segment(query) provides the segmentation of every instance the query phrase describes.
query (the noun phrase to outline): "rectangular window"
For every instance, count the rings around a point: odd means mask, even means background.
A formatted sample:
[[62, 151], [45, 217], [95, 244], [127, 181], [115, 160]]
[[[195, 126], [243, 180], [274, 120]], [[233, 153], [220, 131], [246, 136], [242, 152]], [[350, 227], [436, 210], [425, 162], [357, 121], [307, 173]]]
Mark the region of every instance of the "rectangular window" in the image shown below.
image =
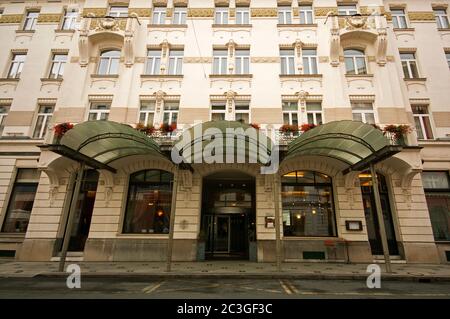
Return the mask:
[[238, 24], [249, 24], [250, 22], [250, 12], [248, 7], [237, 7], [236, 10], [236, 18], [235, 23]]
[[89, 121], [100, 120], [108, 120], [110, 109], [110, 103], [108, 102], [92, 102], [90, 108], [88, 119]]
[[322, 106], [320, 102], [307, 102], [306, 105], [306, 112], [307, 116], [308, 124], [320, 125], [323, 121], [322, 116]]
[[422, 180], [431, 222], [435, 241], [450, 241], [450, 179], [447, 171], [424, 171], [422, 174]]
[[350, 16], [354, 15], [358, 13], [357, 8], [355, 4], [351, 4], [349, 5], [338, 5], [338, 15], [346, 16]]
[[291, 24], [292, 22], [292, 12], [291, 7], [284, 6], [280, 6], [279, 8], [278, 6], [278, 23], [281, 24]]
[[226, 50], [214, 50], [213, 53], [213, 74], [227, 74], [227, 70], [228, 68], [227, 63], [228, 51]]
[[447, 62], [450, 69], [450, 52], [447, 52], [445, 53]]
[[215, 24], [228, 24], [228, 8], [222, 7], [224, 8], [216, 8], [215, 13]]
[[20, 78], [20, 75], [22, 71], [26, 58], [26, 54], [22, 53], [16, 53], [18, 54], [13, 54], [10, 68], [8, 74], [8, 78]]
[[404, 28], [408, 28], [405, 11], [404, 9], [393, 9], [391, 10], [392, 18], [392, 22], [394, 26], [394, 28], [400, 29]]
[[183, 50], [170, 50], [169, 55], [169, 75], [180, 75], [183, 73], [182, 72]]
[[300, 20], [300, 24], [312, 24], [313, 22], [313, 10], [312, 6], [300, 6], [299, 9]]
[[250, 50], [236, 50], [235, 55], [235, 73], [238, 74], [248, 74], [250, 73], [249, 69], [250, 59]]
[[375, 124], [375, 114], [373, 108], [373, 103], [367, 102], [351, 102], [352, 112], [354, 121], [360, 121], [364, 123], [371, 124]]
[[449, 22], [446, 10], [444, 9], [434, 9], [434, 12], [436, 21], [438, 28], [446, 29], [449, 28]]
[[211, 120], [214, 121], [220, 121], [225, 120], [226, 106], [226, 102], [224, 101], [222, 102], [213, 102], [211, 106]]
[[317, 60], [317, 50], [315, 49], [304, 49], [302, 50], [303, 70], [304, 74], [316, 74], [318, 73]]
[[293, 101], [283, 101], [282, 104], [283, 120], [283, 124], [295, 125], [299, 125], [298, 116], [298, 103]]
[[241, 122], [249, 124], [250, 122], [250, 117], [249, 102], [245, 102], [244, 101], [240, 102], [236, 102], [235, 105], [235, 120]]
[[412, 105], [413, 116], [414, 118], [418, 139], [425, 140], [429, 139], [433, 139], [433, 134], [431, 122], [430, 117], [428, 111], [428, 107], [424, 105]]
[[31, 31], [29, 30], [35, 30], [36, 25], [39, 14], [39, 11], [30, 11], [28, 12], [27, 12], [23, 28], [23, 30]]
[[26, 233], [38, 185], [39, 181], [40, 173], [37, 169], [23, 168], [19, 168], [16, 177], [14, 185], [11, 193], [5, 218], [2, 229], [2, 232], [9, 233]]
[[400, 54], [402, 65], [403, 70], [405, 78], [408, 79], [419, 78], [419, 74], [416, 60], [415, 53], [400, 53]]
[[288, 49], [286, 50], [280, 50], [281, 62], [281, 74], [284, 75], [295, 74], [295, 58], [294, 50], [292, 49]]
[[2, 135], [4, 127], [4, 122], [8, 114], [10, 106], [2, 105], [0, 107], [0, 136]]
[[52, 62], [50, 70], [49, 78], [54, 79], [61, 79], [63, 76], [65, 65], [67, 61], [67, 54], [53, 54]]
[[144, 125], [145, 126], [154, 124], [155, 106], [155, 101], [142, 101], [141, 103], [139, 115], [139, 123]]
[[33, 138], [37, 138], [40, 139], [44, 138], [46, 133], [47, 133], [52, 117], [54, 109], [54, 105], [40, 105], [39, 108], [37, 116], [36, 123], [33, 135]]
[[154, 7], [152, 23], [155, 24], [165, 24], [166, 14], [166, 8], [160, 7], [156, 7], [155, 9]]
[[176, 7], [174, 8], [173, 19], [173, 24], [183, 25], [186, 24], [187, 9], [184, 7]]
[[150, 75], [156, 75], [160, 74], [161, 68], [161, 51], [159, 50], [148, 50], [147, 53], [146, 70], [145, 74]]
[[124, 6], [111, 6], [109, 12], [109, 16], [114, 17], [128, 17], [128, 7]]
[[62, 30], [74, 30], [76, 26], [76, 22], [78, 14], [78, 13], [77, 9], [67, 9], [69, 10], [65, 10], [62, 25]]
[[178, 101], [174, 102], [170, 102], [166, 101], [164, 103], [163, 119], [163, 123], [171, 125], [172, 124], [177, 123], [178, 114], [179, 110], [179, 103]]

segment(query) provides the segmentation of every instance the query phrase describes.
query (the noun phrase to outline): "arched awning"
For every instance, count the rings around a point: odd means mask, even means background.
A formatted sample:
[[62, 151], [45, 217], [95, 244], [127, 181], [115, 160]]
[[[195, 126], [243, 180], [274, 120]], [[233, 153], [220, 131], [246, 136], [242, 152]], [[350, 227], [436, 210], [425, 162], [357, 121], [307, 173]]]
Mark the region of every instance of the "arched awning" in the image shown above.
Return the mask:
[[181, 141], [174, 146], [176, 150], [185, 163], [203, 163], [208, 161], [202, 155], [209, 154], [211, 150], [214, 156], [222, 157], [225, 164], [226, 156], [233, 152], [235, 158], [239, 154], [244, 154], [245, 158], [245, 163], [252, 163], [269, 164], [272, 147], [272, 141], [263, 133], [247, 124], [236, 121], [227, 121], [210, 121], [198, 124], [187, 130], [181, 137]]
[[151, 155], [165, 159], [165, 157], [161, 152], [158, 144], [152, 139], [143, 133], [138, 131], [127, 125], [109, 121], [88, 121], [76, 125], [63, 136], [59, 143], [48, 145], [47, 149], [72, 159], [79, 162], [83, 162], [89, 166], [100, 169], [107, 169], [111, 171], [116, 171], [109, 164], [114, 161], [124, 157], [135, 155]]
[[344, 171], [344, 173], [354, 170], [360, 170], [389, 157], [401, 151], [402, 147], [395, 145], [391, 145], [389, 140], [385, 137], [381, 131], [371, 125], [355, 121], [344, 120], [331, 122], [321, 125], [304, 133], [288, 145], [288, 149], [285, 160], [290, 158], [309, 155], [316, 156], [323, 156], [333, 158], [345, 163], [347, 167]]

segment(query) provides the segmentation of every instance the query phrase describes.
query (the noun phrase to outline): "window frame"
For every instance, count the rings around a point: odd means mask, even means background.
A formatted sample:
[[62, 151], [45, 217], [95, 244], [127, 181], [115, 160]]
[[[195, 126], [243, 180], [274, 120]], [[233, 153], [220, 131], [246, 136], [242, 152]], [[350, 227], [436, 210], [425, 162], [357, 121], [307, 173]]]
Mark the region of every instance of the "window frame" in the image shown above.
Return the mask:
[[[182, 75], [183, 73], [183, 64], [184, 50], [182, 49], [175, 49], [173, 50], [169, 50], [168, 59], [168, 75]], [[181, 52], [181, 55], [174, 55], [173, 56], [174, 52]]]
[[[138, 123], [140, 123], [144, 125], [145, 126], [151, 125], [155, 125], [155, 121], [156, 105], [156, 101], [152, 100], [150, 101], [141, 100], [140, 102], [140, 106], [138, 114]], [[153, 104], [153, 109], [143, 109], [143, 105], [149, 103]], [[153, 115], [153, 119], [151, 123], [148, 122], [149, 118], [149, 114], [151, 114]], [[141, 121], [141, 116], [144, 115], [144, 121]]]
[[[309, 5], [299, 5], [299, 14], [300, 24], [314, 24], [314, 9], [312, 5], [313, 4]], [[306, 22], [302, 22], [302, 16], [304, 16], [304, 21]], [[310, 20], [308, 17], [310, 13]], [[304, 9], [307, 8], [309, 9]]]
[[214, 13], [214, 24], [219, 25], [225, 25], [229, 24], [229, 8], [227, 7], [216, 7]]
[[[374, 108], [373, 101], [351, 101], [352, 115], [353, 121], [357, 121], [359, 120], [355, 120], [353, 115], [356, 114], [361, 114], [361, 122], [367, 124], [374, 124], [378, 123], [378, 120], [377, 115]], [[354, 109], [353, 105], [355, 104], [362, 104], [371, 105], [371, 109]], [[374, 119], [374, 123], [369, 123], [367, 120], [367, 114], [372, 114]]]
[[[250, 8], [245, 6], [240, 6], [235, 8], [235, 24], [243, 25], [247, 25], [250, 24]], [[241, 20], [241, 22], [238, 22], [238, 20]]]
[[434, 8], [433, 10], [435, 17], [438, 29], [449, 29], [450, 27], [449, 20], [447, 12], [447, 10], [443, 8]]
[[[420, 78], [420, 73], [418, 64], [417, 59], [416, 52], [400, 52], [400, 59], [403, 72], [405, 80], [406, 79], [415, 79]], [[414, 77], [413, 70], [414, 69], [410, 66], [414, 63], [416, 69], [417, 77]], [[410, 54], [414, 57], [412, 58], [403, 58], [402, 56], [406, 55], [404, 54]], [[408, 74], [405, 73], [405, 66], [402, 64], [405, 63]]]
[[[282, 123], [285, 125], [300, 125], [300, 114], [298, 102], [299, 101], [285, 100], [283, 101], [282, 102]], [[294, 109], [296, 110], [284, 109], [285, 104], [295, 104], [296, 108]], [[293, 124], [293, 115], [297, 116], [296, 117], [297, 124]], [[285, 123], [284, 119], [286, 114], [287, 116], [288, 114], [288, 123]]]
[[[243, 75], [250, 74], [250, 50], [248, 49], [236, 49], [234, 53], [235, 60], [235, 64], [234, 73], [236, 74]], [[241, 54], [244, 52], [248, 54], [246, 55], [238, 55], [238, 53]], [[240, 68], [238, 71], [238, 60], [241, 62], [239, 62], [240, 66]]]
[[[244, 123], [249, 124], [251, 123], [251, 116], [250, 105], [250, 101], [236, 101], [234, 107], [235, 111], [234, 114], [234, 119], [235, 121], [239, 121], [237, 118], [237, 114], [247, 114], [248, 116], [248, 122], [244, 122]], [[248, 107], [245, 109], [239, 109], [238, 111], [238, 107], [239, 107], [241, 106]]]
[[[213, 57], [212, 74], [215, 75], [224, 75], [228, 74], [228, 50], [224, 49], [214, 49], [213, 52]], [[218, 52], [221, 52], [222, 54], [226, 52], [226, 54], [224, 55], [217, 55]], [[217, 62], [218, 66], [218, 68], [216, 71], [216, 61], [219, 61]], [[225, 70], [223, 70], [223, 67], [225, 67]]]
[[[12, 53], [10, 65], [8, 72], [7, 78], [10, 79], [20, 79], [27, 56], [27, 53]], [[16, 60], [17, 56], [18, 58], [19, 56], [23, 57], [23, 60]], [[12, 73], [16, 65], [17, 65], [16, 72]]]
[[[341, 16], [352, 16], [359, 13], [357, 4], [338, 4], [338, 15]], [[354, 10], [354, 13], [350, 13], [353, 12]]]
[[[127, 18], [128, 16], [128, 6], [122, 5], [111, 5], [109, 8], [108, 12], [108, 16], [115, 18]], [[114, 7], [114, 10], [120, 8], [125, 10], [123, 10], [111, 11], [113, 10]]]
[[185, 7], [174, 7], [173, 14], [172, 24], [179, 25], [185, 25], [187, 22], [187, 8]]
[[[111, 101], [91, 101], [89, 107], [88, 116], [86, 121], [98, 121], [103, 120], [107, 121], [109, 117], [111, 106]], [[108, 108], [106, 109], [95, 109], [91, 108], [95, 105], [101, 105], [108, 106]], [[91, 114], [95, 114], [95, 119], [90, 119], [91, 115]], [[106, 114], [105, 119], [101, 119], [102, 115], [102, 114]]]
[[278, 20], [278, 24], [282, 25], [287, 24], [291, 24], [293, 23], [292, 18], [293, 14], [292, 13], [292, 7], [290, 6], [278, 6], [277, 11]]
[[[147, 49], [147, 53], [145, 65], [145, 75], [160, 75], [161, 73], [161, 64], [162, 58], [161, 60], [162, 50], [160, 49]], [[149, 66], [151, 60], [151, 69], [149, 73]], [[154, 52], [155, 54], [155, 55], [150, 55], [150, 52]], [[158, 53], [158, 55], [157, 56], [156, 53]]]
[[[61, 25], [61, 30], [75, 30], [76, 25], [78, 17], [79, 12], [78, 9], [73, 9], [75, 8], [70, 9], [66, 8], [64, 9], [64, 13]], [[66, 23], [66, 21], [69, 21], [69, 23], [68, 27], [65, 27]]]
[[[420, 125], [421, 135], [424, 138], [419, 138], [419, 133], [416, 139], [421, 140], [434, 140], [435, 133], [434, 132], [434, 127], [432, 118], [429, 111], [429, 106], [427, 105], [426, 105], [415, 104], [411, 105], [414, 121], [417, 117]], [[430, 127], [431, 133], [431, 137], [428, 136], [427, 131], [425, 128], [424, 118], [428, 118], [428, 122]], [[427, 113], [425, 114], [418, 113], [414, 113], [414, 108], [416, 107], [420, 107], [425, 108]], [[416, 123], [414, 123], [416, 129], [417, 131], [417, 128]]]
[[[37, 22], [40, 12], [40, 10], [28, 10], [26, 13], [24, 22], [22, 30], [25, 31], [35, 31]], [[33, 14], [36, 14], [36, 16], [31, 17], [29, 16]], [[31, 21], [31, 24], [28, 23]]]
[[[224, 101], [212, 101], [210, 107], [210, 121], [215, 121], [213, 118], [213, 114], [223, 114], [223, 120], [226, 120], [227, 102], [224, 99]], [[223, 105], [224, 107], [222, 111], [222, 109], [218, 110], [217, 109], [215, 110], [214, 111], [213, 106], [221, 106]]]
[[[366, 55], [365, 50], [364, 50], [357, 48], [347, 48], [345, 49], [344, 50], [344, 64], [346, 72], [346, 75], [369, 75], [368, 64]], [[351, 59], [353, 68], [354, 69], [354, 73], [350, 73], [349, 69], [347, 67], [347, 62], [345, 62], [349, 59]], [[358, 59], [363, 61], [364, 63], [364, 71], [360, 72], [358, 68]], [[346, 51], [355, 51], [360, 53], [360, 55], [353, 55], [346, 54]]]
[[[60, 53], [52, 52], [52, 58], [50, 66], [49, 74], [48, 75], [48, 79], [62, 79], [67, 62], [68, 54], [66, 53]], [[62, 61], [56, 60], [56, 56], [65, 56], [65, 61]], [[52, 72], [55, 65], [59, 65], [57, 67], [57, 73]], [[54, 74], [57, 76], [52, 76]], [[62, 73], [61, 70], [61, 66], [62, 68]]]
[[[302, 56], [303, 70], [303, 74], [312, 75], [314, 75], [319, 74], [318, 69], [318, 60], [317, 49], [315, 48], [309, 48], [305, 49], [302, 49]], [[304, 51], [314, 51], [315, 55], [306, 55], [305, 56]], [[308, 72], [305, 72], [306, 68], [305, 69], [305, 65], [308, 65]]]
[[[170, 125], [174, 124], [178, 122], [179, 111], [180, 105], [179, 106], [179, 101], [165, 101], [163, 106], [162, 117], [162, 123]], [[171, 109], [169, 108], [171, 103], [175, 104], [176, 103], [177, 104], [177, 108], [175, 109]], [[169, 120], [166, 123], [165, 118], [167, 113], [168, 117]], [[176, 115], [176, 116], [174, 120], [174, 115]]]
[[[120, 70], [120, 61], [122, 53], [120, 49], [117, 49], [114, 48], [110, 49], [105, 49], [101, 51], [99, 57], [99, 61], [97, 69], [97, 75], [101, 75], [105, 76], [112, 75], [119, 75]], [[117, 72], [115, 73], [111, 73], [111, 64], [113, 60], [117, 60]], [[100, 73], [100, 69], [102, 64], [102, 60], [107, 60], [107, 64], [106, 71], [105, 73]], [[102, 58], [102, 55], [107, 53], [110, 52], [118, 52], [118, 56], [103, 56]]]
[[[308, 124], [320, 125], [324, 123], [323, 112], [322, 102], [306, 102], [305, 109], [306, 116]], [[320, 105], [320, 110], [308, 110], [308, 103], [309, 105], [313, 104], [317, 104]], [[311, 123], [310, 124], [308, 115], [311, 114], [313, 118], [313, 123]], [[320, 124], [319, 121], [317, 119], [318, 114], [319, 114], [321, 119]]]
[[391, 9], [392, 22], [394, 29], [408, 29], [409, 25], [407, 15], [405, 9], [401, 8], [394, 8], [396, 9]]
[[1, 137], [3, 132], [4, 126], [4, 121], [6, 118], [8, 116], [11, 105], [7, 104], [9, 105], [4, 104], [6, 105], [0, 105], [0, 135]]
[[[284, 222], [283, 223], [283, 237], [288, 238], [333, 238], [338, 237], [339, 233], [337, 225], [336, 210], [336, 202], [334, 186], [335, 184], [333, 178], [330, 176], [321, 172], [312, 170], [294, 170], [283, 175], [281, 179], [280, 186], [280, 193], [283, 192], [283, 186], [306, 186], [317, 187], [328, 187], [330, 191], [329, 198], [331, 202], [330, 207], [332, 212], [331, 221], [332, 234], [324, 235], [316, 235], [318, 234], [310, 235], [285, 235]], [[314, 182], [310, 183], [304, 182], [298, 182], [297, 172], [308, 172], [314, 174]], [[289, 181], [282, 181], [283, 176], [296, 172], [296, 178], [295, 182]], [[316, 179], [317, 174], [321, 174], [326, 176], [329, 178], [329, 182], [317, 182]], [[284, 212], [283, 202], [281, 202], [282, 209]]]
[[[294, 75], [296, 74], [295, 55], [295, 50], [293, 49], [280, 49], [280, 74], [283, 75]], [[287, 54], [283, 55], [283, 53], [287, 53], [287, 51], [289, 51], [289, 55]], [[283, 72], [283, 65], [284, 67], [286, 72]], [[292, 66], [292, 71], [291, 69]]]
[[165, 7], [154, 7], [152, 15], [152, 24], [157, 25], [162, 25], [166, 24], [167, 14], [167, 8]]
[[[32, 135], [34, 139], [43, 139], [47, 133], [48, 127], [51, 122], [55, 108], [55, 104], [44, 104], [44, 103], [38, 105], [38, 111], [37, 113], [33, 131], [33, 135]], [[51, 111], [50, 113], [42, 112], [40, 111], [42, 107], [51, 107]], [[36, 134], [38, 127], [38, 125], [40, 118], [43, 118], [38, 134]]]

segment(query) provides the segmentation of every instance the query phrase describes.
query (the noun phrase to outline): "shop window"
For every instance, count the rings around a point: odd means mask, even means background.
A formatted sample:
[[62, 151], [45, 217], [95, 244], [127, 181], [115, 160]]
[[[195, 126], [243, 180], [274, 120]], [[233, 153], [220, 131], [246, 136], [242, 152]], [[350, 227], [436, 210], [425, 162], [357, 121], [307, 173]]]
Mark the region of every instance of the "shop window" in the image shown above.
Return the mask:
[[123, 230], [124, 233], [159, 234], [165, 234], [169, 233], [173, 174], [160, 170], [145, 170], [134, 173], [130, 177], [128, 196], [128, 200], [126, 208]]
[[39, 181], [40, 173], [37, 169], [23, 168], [18, 169], [15, 181], [8, 205], [5, 218], [3, 225], [2, 232], [11, 233], [25, 233], [27, 229]]
[[447, 171], [424, 171], [422, 174], [422, 180], [431, 221], [435, 241], [450, 241], [450, 178]]
[[281, 192], [283, 216], [283, 228], [284, 236], [288, 237], [292, 236], [301, 237], [314, 237], [335, 236], [335, 230], [334, 211], [332, 195], [332, 181], [329, 176], [317, 172], [307, 171], [295, 171], [282, 176]]

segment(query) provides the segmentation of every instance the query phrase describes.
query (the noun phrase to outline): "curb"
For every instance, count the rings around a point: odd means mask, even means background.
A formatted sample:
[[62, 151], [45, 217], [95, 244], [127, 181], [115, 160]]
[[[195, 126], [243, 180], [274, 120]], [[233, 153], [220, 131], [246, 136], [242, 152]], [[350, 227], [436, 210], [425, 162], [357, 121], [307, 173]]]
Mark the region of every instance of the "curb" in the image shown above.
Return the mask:
[[[268, 279], [309, 280], [366, 280], [368, 275], [364, 274], [304, 274], [257, 273], [238, 274], [222, 273], [196, 273], [192, 274], [186, 273], [156, 273], [152, 274], [144, 273], [86, 273], [81, 276], [87, 278], [108, 278], [108, 279], [121, 277], [133, 280], [158, 279]], [[426, 275], [412, 275], [390, 274], [382, 274], [382, 280], [391, 281], [427, 282], [450, 282], [450, 276]], [[42, 273], [31, 276], [34, 278], [65, 278], [69, 275], [64, 272], [54, 272], [52, 273]]]

